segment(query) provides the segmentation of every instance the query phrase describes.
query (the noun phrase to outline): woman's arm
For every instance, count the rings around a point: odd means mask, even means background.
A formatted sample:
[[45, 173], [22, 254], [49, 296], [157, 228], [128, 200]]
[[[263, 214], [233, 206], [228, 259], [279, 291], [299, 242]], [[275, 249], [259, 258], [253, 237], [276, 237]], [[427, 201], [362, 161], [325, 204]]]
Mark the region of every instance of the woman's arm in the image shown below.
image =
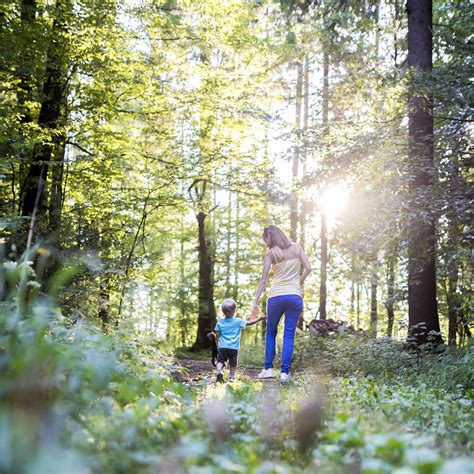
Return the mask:
[[312, 271], [312, 267], [305, 253], [303, 248], [300, 245], [300, 260], [303, 266], [303, 271], [300, 277], [300, 282], [302, 286], [304, 282], [307, 277], [311, 272]]
[[261, 296], [268, 280], [269, 271], [271, 267], [272, 262], [271, 257], [271, 252], [272, 251], [268, 250], [265, 255], [262, 273], [256, 293], [254, 301], [252, 307], [252, 313], [251, 317], [255, 317], [258, 312], [258, 303]]

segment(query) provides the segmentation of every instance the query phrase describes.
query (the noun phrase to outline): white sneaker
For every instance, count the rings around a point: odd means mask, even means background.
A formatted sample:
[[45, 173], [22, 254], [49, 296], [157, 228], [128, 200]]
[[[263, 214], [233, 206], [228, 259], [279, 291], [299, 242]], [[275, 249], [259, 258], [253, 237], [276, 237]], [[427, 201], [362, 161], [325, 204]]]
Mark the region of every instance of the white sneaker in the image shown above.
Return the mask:
[[257, 377], [260, 379], [274, 378], [274, 376], [273, 369], [271, 368], [267, 369], [264, 369], [259, 373]]
[[288, 383], [290, 380], [290, 375], [282, 372], [280, 375], [280, 383]]

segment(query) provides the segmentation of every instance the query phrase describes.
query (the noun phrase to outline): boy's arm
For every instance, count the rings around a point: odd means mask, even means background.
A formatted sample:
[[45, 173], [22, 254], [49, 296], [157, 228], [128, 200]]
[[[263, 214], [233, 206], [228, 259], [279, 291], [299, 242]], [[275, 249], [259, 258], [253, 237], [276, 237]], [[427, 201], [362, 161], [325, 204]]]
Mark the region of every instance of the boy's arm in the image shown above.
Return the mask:
[[253, 320], [249, 321], [246, 322], [246, 326], [250, 326], [256, 324], [261, 321], [264, 320], [268, 319], [267, 318], [266, 316], [262, 316], [258, 318]]

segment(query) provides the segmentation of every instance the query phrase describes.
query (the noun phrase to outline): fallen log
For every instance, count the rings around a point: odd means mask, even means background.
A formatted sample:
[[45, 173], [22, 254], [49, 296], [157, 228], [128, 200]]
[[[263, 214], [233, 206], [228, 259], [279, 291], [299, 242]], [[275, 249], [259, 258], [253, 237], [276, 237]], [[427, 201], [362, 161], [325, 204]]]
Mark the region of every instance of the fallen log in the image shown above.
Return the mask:
[[320, 320], [322, 319], [313, 319], [308, 326], [308, 332], [314, 332], [321, 336], [326, 337], [333, 333], [339, 333], [339, 334], [348, 332], [352, 333], [357, 332], [352, 325], [348, 325], [345, 321], [335, 321], [332, 319]]

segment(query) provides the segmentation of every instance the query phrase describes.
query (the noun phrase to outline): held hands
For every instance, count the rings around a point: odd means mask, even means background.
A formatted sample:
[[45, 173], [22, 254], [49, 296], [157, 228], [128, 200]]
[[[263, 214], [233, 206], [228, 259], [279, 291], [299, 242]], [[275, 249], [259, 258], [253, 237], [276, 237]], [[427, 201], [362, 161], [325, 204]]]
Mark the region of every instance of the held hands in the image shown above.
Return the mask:
[[[267, 320], [267, 316], [262, 314], [258, 306], [259, 305], [254, 304], [252, 308], [251, 314], [250, 317], [250, 321], [259, 322], [263, 320]], [[260, 314], [260, 317], [257, 316]]]
[[257, 319], [258, 315], [260, 312], [260, 310], [257, 304], [254, 304], [252, 307], [250, 318], [251, 321]]

